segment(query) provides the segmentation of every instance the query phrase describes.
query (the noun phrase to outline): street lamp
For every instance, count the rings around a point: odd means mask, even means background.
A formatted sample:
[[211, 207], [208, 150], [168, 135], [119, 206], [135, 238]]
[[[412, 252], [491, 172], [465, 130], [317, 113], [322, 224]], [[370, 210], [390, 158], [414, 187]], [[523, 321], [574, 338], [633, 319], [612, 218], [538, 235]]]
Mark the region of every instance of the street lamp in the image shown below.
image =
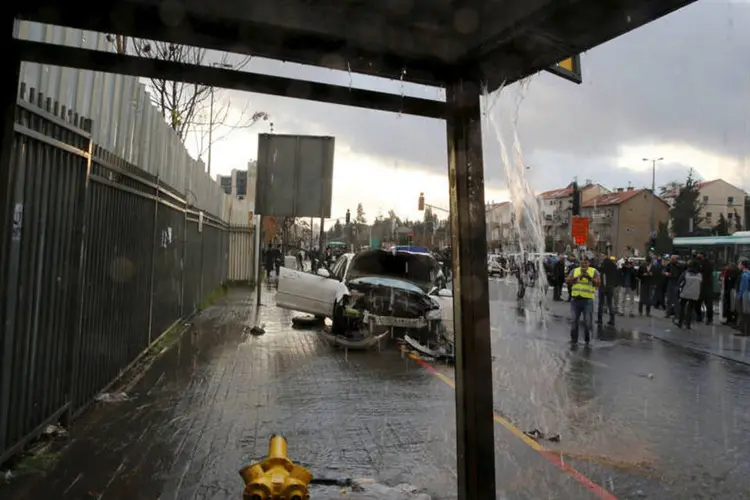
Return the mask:
[[655, 176], [656, 162], [664, 160], [663, 156], [655, 159], [643, 158], [642, 162], [652, 162], [652, 194], [650, 212], [650, 237], [653, 238], [656, 236], [655, 223], [655, 212], [654, 214], [655, 206]]
[[[212, 85], [210, 88], [210, 107], [209, 114], [210, 112], [209, 123], [209, 138], [207, 167], [207, 171], [209, 176], [211, 175], [211, 159], [212, 141], [213, 121], [214, 117], [213, 113], [214, 101], [214, 88]], [[215, 63], [210, 63], [210, 66], [218, 68], [231, 69], [234, 67], [230, 64], [224, 63]]]

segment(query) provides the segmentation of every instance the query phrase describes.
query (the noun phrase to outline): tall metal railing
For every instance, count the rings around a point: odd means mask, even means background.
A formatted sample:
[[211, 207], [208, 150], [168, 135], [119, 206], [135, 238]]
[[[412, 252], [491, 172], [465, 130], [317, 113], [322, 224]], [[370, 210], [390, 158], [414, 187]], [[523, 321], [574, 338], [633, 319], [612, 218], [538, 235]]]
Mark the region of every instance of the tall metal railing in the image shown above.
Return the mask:
[[16, 178], [11, 195], [15, 210], [10, 234], [1, 235], [5, 283], [0, 283], [0, 317], [3, 327], [0, 339], [0, 462], [17, 452], [49, 424], [74, 418], [102, 391], [122, 374], [156, 339], [178, 321], [192, 314], [209, 294], [227, 280], [230, 228], [218, 217], [193, 209], [184, 195], [143, 170], [92, 144], [91, 129], [95, 124], [32, 90], [22, 88], [18, 103], [12, 160]]

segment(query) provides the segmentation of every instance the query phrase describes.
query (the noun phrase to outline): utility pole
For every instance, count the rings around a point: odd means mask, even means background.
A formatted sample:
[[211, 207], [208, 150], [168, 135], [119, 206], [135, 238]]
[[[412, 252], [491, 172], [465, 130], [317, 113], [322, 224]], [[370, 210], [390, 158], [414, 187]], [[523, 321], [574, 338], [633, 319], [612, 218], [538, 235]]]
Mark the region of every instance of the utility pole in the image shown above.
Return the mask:
[[644, 162], [652, 162], [652, 183], [651, 187], [652, 195], [650, 209], [650, 238], [656, 238], [655, 217], [655, 176], [656, 162], [664, 160], [663, 156], [658, 158], [654, 159], [643, 158]]
[[[211, 175], [212, 143], [212, 136], [214, 121], [214, 88], [212, 85], [210, 88], [209, 127], [209, 131], [208, 138], [209, 142], [208, 149], [207, 168], [207, 172], [209, 176]], [[232, 66], [230, 64], [222, 63], [211, 63], [211, 66], [214, 67], [228, 69], [232, 69]]]

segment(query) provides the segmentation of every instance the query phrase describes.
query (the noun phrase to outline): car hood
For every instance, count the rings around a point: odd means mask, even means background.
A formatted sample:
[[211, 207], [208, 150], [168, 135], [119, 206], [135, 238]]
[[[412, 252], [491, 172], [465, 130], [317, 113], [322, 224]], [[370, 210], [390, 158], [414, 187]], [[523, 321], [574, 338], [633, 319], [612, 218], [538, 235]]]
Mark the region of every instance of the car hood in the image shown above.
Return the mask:
[[406, 252], [402, 251], [393, 252], [377, 249], [362, 251], [354, 256], [348, 271], [347, 281], [351, 282], [364, 279], [373, 280], [386, 280], [388, 286], [405, 286], [404, 282], [415, 286], [425, 293], [431, 289], [436, 279], [439, 266], [435, 258], [430, 254]]
[[366, 285], [381, 286], [398, 289], [411, 292], [420, 293], [425, 293], [423, 289], [417, 285], [411, 282], [399, 279], [379, 276], [366, 276], [349, 280], [349, 285], [357, 287], [355, 286], [362, 284]]

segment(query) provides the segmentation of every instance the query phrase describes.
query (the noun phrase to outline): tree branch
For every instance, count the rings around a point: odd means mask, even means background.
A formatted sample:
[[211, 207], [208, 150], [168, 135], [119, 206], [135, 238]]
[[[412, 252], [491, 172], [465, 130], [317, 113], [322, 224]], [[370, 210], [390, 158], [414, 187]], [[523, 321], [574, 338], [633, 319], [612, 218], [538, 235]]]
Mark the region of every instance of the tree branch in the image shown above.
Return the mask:
[[[206, 144], [205, 135], [212, 135], [210, 129], [225, 128], [232, 130], [250, 128], [258, 122], [270, 118], [266, 112], [256, 111], [249, 113], [246, 106], [236, 120], [230, 120], [231, 101], [216, 97], [221, 92], [214, 90], [214, 107], [212, 111], [210, 103], [212, 88], [205, 85], [151, 78], [147, 88], [151, 102], [159, 111], [167, 123], [183, 142], [190, 133], [195, 134], [200, 157], [212, 144]], [[111, 42], [118, 53], [128, 53], [129, 47], [131, 52], [140, 57], [199, 65], [206, 65], [207, 50], [202, 48], [159, 41], [154, 41], [134, 38], [130, 39], [132, 43], [128, 45], [128, 38], [120, 35], [108, 35], [107, 39]], [[235, 70], [242, 70], [252, 59], [248, 56], [232, 62], [228, 54], [222, 54], [219, 65], [228, 66]], [[212, 142], [223, 139], [225, 135]]]

